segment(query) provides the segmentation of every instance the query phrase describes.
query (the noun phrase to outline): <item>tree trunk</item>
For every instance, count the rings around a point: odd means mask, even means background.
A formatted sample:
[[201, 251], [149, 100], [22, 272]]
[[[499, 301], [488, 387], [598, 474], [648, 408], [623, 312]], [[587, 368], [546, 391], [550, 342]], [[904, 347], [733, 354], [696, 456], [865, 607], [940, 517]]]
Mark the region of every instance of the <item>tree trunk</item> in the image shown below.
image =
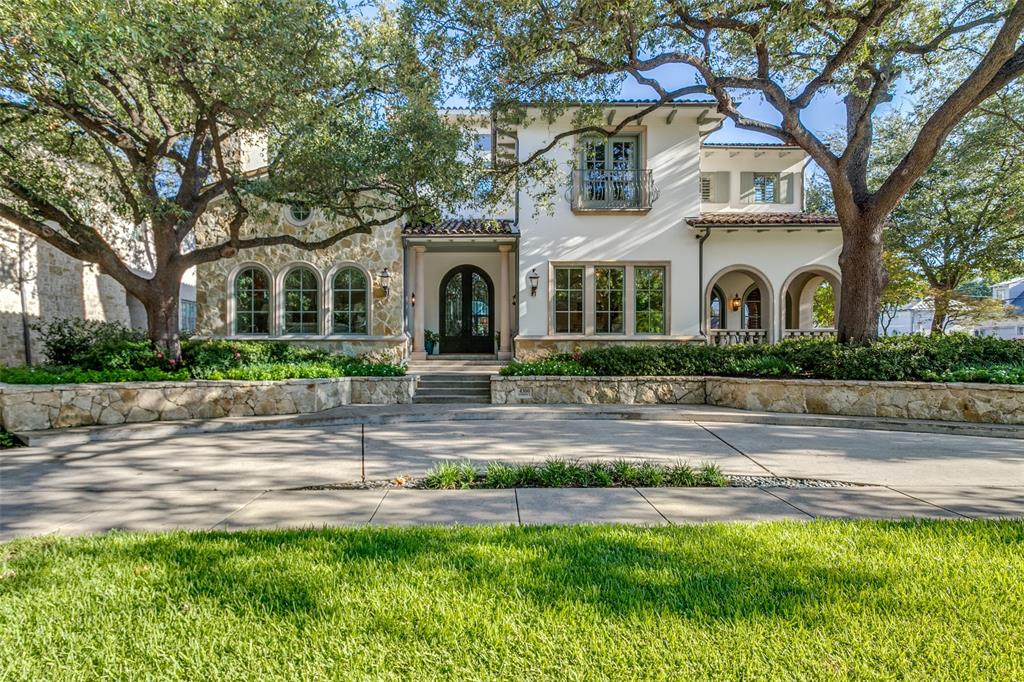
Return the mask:
[[174, 286], [160, 287], [156, 287], [158, 293], [150, 299], [141, 300], [147, 312], [148, 322], [148, 334], [157, 349], [163, 352], [168, 359], [180, 364], [181, 356], [179, 329], [179, 284], [175, 283]]
[[874, 224], [864, 219], [860, 219], [849, 224], [843, 222], [843, 246], [839, 261], [842, 276], [840, 306], [837, 323], [837, 340], [841, 343], [864, 343], [877, 339], [882, 295], [888, 281], [888, 274], [882, 261], [882, 222]]
[[933, 297], [933, 316], [930, 331], [931, 334], [942, 334], [944, 333], [949, 313], [949, 297], [946, 291], [936, 291]]

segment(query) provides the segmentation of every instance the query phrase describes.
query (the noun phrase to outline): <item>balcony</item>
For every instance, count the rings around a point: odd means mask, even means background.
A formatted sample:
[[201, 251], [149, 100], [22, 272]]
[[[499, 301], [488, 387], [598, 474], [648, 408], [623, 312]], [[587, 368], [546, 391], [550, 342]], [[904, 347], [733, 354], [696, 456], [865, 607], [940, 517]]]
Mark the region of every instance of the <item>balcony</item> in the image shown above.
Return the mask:
[[567, 197], [574, 212], [647, 212], [658, 197], [658, 191], [653, 182], [652, 170], [601, 170], [590, 169], [573, 171], [572, 181]]

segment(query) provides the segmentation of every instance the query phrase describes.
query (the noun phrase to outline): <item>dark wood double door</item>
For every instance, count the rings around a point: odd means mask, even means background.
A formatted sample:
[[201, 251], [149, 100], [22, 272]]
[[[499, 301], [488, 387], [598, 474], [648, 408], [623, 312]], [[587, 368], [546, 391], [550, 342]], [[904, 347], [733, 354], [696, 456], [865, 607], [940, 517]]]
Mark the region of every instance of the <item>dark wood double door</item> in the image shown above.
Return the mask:
[[482, 269], [471, 265], [463, 265], [452, 269], [442, 279], [440, 290], [440, 353], [494, 353], [494, 287], [492, 281]]

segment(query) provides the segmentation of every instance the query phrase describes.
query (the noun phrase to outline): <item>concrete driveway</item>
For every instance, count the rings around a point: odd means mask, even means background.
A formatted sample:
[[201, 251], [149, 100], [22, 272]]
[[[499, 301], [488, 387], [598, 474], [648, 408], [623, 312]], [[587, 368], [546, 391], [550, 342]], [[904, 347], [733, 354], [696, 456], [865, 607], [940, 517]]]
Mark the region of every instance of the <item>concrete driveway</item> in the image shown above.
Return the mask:
[[[370, 491], [321, 491], [319, 496], [287, 490], [359, 480], [363, 460], [367, 479], [387, 479], [407, 474], [421, 474], [438, 461], [466, 458], [481, 465], [489, 461], [538, 461], [550, 457], [581, 459], [633, 458], [660, 461], [716, 462], [726, 474], [824, 478], [883, 487], [879, 495], [920, 501], [956, 515], [963, 509], [985, 515], [1024, 514], [1024, 440], [852, 429], [688, 421], [575, 420], [432, 422], [367, 426], [361, 442], [359, 426], [303, 428], [188, 435], [153, 441], [97, 442], [65, 448], [25, 448], [0, 454], [0, 538], [57, 530], [81, 532], [123, 527], [148, 529], [234, 527], [229, 519], [251, 516], [267, 525], [303, 525], [368, 521], [380, 512], [382, 518], [428, 518], [391, 513], [381, 501], [413, 497]], [[540, 511], [527, 509], [526, 516], [544, 521], [561, 518], [542, 510], [563, 506], [567, 523], [573, 520], [568, 508], [532, 491], [509, 503], [504, 491], [479, 508], [496, 505], [494, 515], [479, 518], [525, 523], [521, 506], [537, 499]], [[842, 501], [840, 494], [819, 501], [820, 493], [766, 489], [772, 499], [758, 498], [779, 514], [784, 511], [808, 518]], [[643, 505], [643, 513], [626, 512], [603, 520], [698, 518], [685, 510], [652, 513]], [[759, 518], [755, 512], [741, 513], [751, 502], [734, 490], [700, 492], [735, 496], [740, 512], [717, 511], [706, 518]], [[434, 497], [433, 519], [459, 521], [459, 514], [441, 513], [456, 503]], [[873, 506], [900, 508], [897, 503], [879, 498]], [[288, 514], [301, 499], [304, 511]], [[596, 506], [615, 506], [611, 496]], [[659, 506], [646, 496], [638, 492], [651, 507]]]

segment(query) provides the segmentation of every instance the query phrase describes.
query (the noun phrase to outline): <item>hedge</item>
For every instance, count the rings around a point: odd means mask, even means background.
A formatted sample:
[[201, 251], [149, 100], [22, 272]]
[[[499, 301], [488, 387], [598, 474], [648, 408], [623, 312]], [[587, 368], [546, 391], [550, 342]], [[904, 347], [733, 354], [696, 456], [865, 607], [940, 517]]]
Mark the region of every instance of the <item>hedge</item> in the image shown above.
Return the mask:
[[956, 334], [930, 336], [913, 335], [883, 338], [867, 345], [841, 345], [829, 340], [794, 339], [775, 344], [724, 346], [690, 345], [607, 346], [569, 354], [555, 354], [535, 362], [513, 363], [500, 370], [506, 376], [568, 375], [575, 376], [672, 376], [689, 375], [894, 381], [905, 380], [936, 381], [965, 381], [1024, 385], [1024, 342]]

